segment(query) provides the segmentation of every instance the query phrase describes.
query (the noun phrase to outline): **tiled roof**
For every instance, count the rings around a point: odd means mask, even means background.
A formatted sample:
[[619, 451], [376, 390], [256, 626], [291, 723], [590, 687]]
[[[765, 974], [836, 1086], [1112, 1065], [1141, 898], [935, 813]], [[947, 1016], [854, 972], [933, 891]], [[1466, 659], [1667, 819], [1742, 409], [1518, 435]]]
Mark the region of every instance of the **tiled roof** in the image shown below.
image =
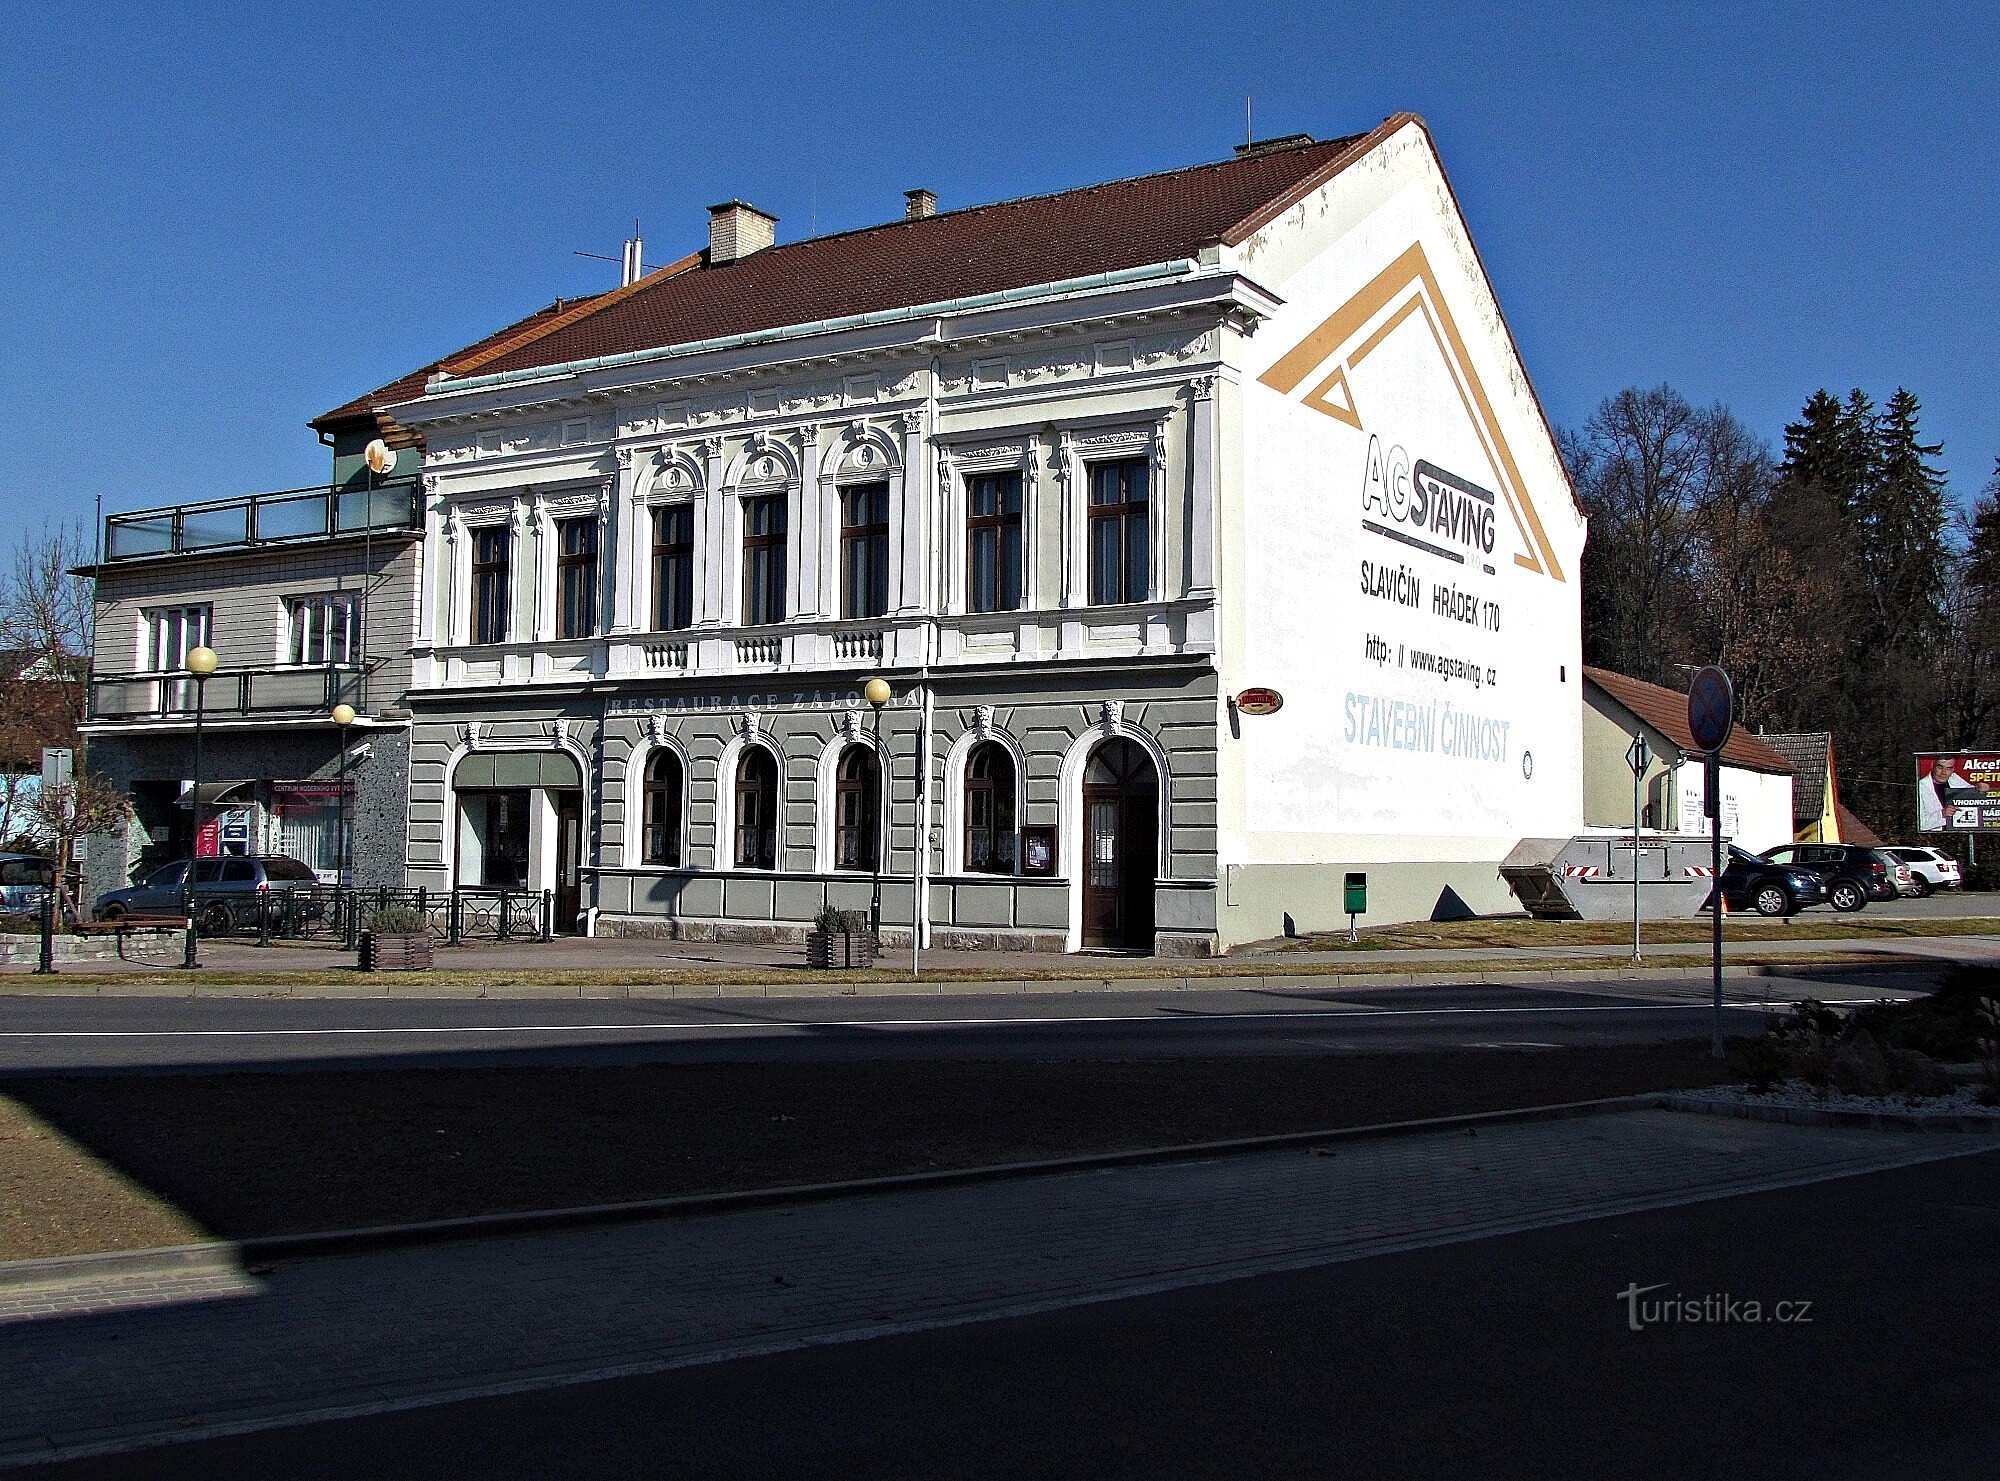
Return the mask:
[[1885, 840], [1843, 804], [1836, 803], [1836, 813], [1840, 837], [1843, 843], [1873, 848], [1883, 846]]
[[599, 295], [581, 299], [559, 300], [442, 359], [432, 361], [371, 392], [315, 417], [308, 425], [319, 431], [374, 414], [375, 408], [420, 396], [429, 377], [442, 368], [462, 366], [555, 324], [603, 297]]
[[1790, 762], [1794, 772], [1794, 821], [1802, 822], [1819, 819], [1824, 801], [1832, 737], [1830, 732], [1766, 733], [1757, 738]]
[[[1585, 667], [1585, 677], [1650, 727], [1670, 738], [1683, 752], [1699, 753], [1688, 724], [1687, 694], [1598, 667]], [[1720, 754], [1725, 765], [1772, 774], [1791, 774], [1794, 769], [1785, 757], [1739, 725]]]
[[1398, 114], [1370, 134], [1272, 148], [1213, 163], [777, 245], [719, 266], [698, 255], [563, 313], [563, 323], [541, 322], [549, 309], [314, 420], [315, 427], [421, 394], [426, 379], [439, 368], [461, 375], [519, 370], [1058, 282], [1193, 257], [1205, 246], [1240, 241], [1411, 118]]

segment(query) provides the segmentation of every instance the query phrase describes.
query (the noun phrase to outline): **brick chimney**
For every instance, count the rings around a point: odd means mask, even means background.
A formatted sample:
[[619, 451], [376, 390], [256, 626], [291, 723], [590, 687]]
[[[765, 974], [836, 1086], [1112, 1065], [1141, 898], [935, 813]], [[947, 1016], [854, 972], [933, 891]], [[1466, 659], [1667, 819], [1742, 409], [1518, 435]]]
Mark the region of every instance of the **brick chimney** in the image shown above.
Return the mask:
[[777, 218], [739, 199], [733, 200], [710, 207], [709, 264], [713, 266], [739, 260], [774, 244]]
[[926, 188], [916, 188], [905, 192], [906, 202], [906, 219], [915, 220], [928, 218], [936, 214], [936, 195]]

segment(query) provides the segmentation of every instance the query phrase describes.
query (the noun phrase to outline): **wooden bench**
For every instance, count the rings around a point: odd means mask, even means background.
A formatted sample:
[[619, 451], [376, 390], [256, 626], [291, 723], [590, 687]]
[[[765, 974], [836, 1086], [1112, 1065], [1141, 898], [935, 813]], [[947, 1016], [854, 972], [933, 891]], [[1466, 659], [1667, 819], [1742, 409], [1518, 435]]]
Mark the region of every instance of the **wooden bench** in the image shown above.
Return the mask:
[[186, 917], [167, 915], [127, 915], [115, 920], [78, 922], [70, 929], [78, 936], [117, 936], [133, 930], [141, 930], [185, 932], [189, 923]]

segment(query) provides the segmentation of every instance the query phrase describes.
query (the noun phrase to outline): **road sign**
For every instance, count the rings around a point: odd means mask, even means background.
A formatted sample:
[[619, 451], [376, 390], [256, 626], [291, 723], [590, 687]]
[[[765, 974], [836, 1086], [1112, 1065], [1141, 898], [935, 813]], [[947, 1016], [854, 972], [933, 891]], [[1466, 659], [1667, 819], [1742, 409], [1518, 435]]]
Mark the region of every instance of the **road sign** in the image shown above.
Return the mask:
[[1628, 765], [1636, 777], [1642, 774], [1650, 763], [1651, 757], [1650, 748], [1643, 734], [1635, 737], [1626, 754]]
[[1689, 727], [1697, 748], [1709, 752], [1719, 752], [1726, 744], [1734, 728], [1734, 696], [1733, 685], [1728, 675], [1717, 666], [1702, 667], [1695, 675], [1688, 697]]

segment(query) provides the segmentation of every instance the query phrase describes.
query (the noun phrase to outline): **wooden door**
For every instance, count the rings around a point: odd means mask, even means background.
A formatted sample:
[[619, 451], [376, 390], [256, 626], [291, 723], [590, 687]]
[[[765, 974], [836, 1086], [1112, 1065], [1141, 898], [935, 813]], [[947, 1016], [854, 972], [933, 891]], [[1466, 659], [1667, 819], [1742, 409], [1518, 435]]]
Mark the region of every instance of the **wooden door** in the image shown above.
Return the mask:
[[559, 933], [572, 933], [576, 930], [580, 907], [580, 875], [582, 851], [581, 829], [582, 797], [580, 792], [562, 791], [554, 794], [557, 814], [557, 844], [556, 877], [553, 890], [554, 918], [551, 929]]
[[1150, 758], [1133, 742], [1116, 738], [1099, 747], [1086, 768], [1082, 799], [1082, 940], [1085, 947], [1151, 951], [1155, 919], [1153, 905], [1158, 853], [1158, 782]]

